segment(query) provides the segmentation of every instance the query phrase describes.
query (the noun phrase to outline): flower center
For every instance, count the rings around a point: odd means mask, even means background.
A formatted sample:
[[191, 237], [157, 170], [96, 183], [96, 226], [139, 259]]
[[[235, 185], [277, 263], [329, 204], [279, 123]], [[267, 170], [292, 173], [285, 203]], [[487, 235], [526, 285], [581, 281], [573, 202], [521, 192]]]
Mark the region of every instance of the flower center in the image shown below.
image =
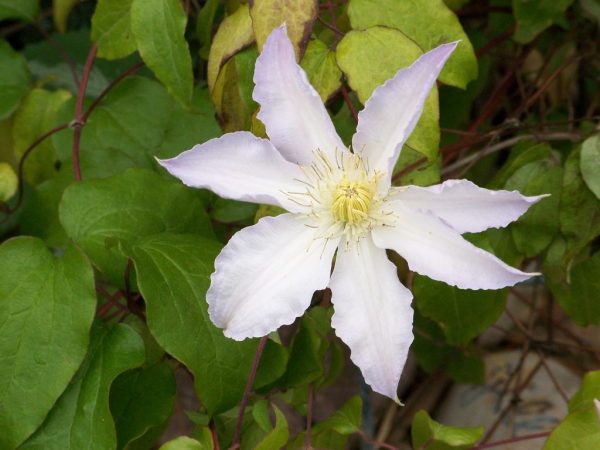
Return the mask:
[[358, 182], [351, 182], [345, 176], [337, 185], [333, 192], [333, 197], [331, 207], [332, 214], [337, 220], [348, 223], [352, 225], [359, 223], [368, 218], [368, 213], [374, 193], [374, 187], [372, 183]]

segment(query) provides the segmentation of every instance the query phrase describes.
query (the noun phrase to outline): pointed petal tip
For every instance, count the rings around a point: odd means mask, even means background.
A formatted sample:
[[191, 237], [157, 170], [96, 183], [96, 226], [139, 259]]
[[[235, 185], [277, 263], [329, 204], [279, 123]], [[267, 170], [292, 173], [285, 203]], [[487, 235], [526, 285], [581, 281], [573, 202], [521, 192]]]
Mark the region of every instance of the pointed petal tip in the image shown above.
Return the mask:
[[287, 30], [287, 23], [284, 21], [282, 24], [272, 30], [267, 37], [267, 38], [263, 47], [263, 52], [265, 47], [273, 45], [274, 41], [286, 40], [289, 41]]
[[543, 194], [535, 196], [524, 196], [525, 199], [529, 202], [533, 204], [543, 199], [551, 196], [553, 194], [548, 194], [550, 193], [546, 194]]
[[161, 159], [155, 156], [154, 157], [154, 158], [158, 164], [166, 170], [166, 171], [175, 176], [172, 171], [172, 167], [171, 163], [176, 157], [173, 158]]
[[459, 40], [458, 40], [453, 42], [442, 44], [435, 48], [429, 51], [432, 52], [439, 53], [443, 53], [442, 59], [447, 60], [450, 56], [455, 50], [461, 41]]

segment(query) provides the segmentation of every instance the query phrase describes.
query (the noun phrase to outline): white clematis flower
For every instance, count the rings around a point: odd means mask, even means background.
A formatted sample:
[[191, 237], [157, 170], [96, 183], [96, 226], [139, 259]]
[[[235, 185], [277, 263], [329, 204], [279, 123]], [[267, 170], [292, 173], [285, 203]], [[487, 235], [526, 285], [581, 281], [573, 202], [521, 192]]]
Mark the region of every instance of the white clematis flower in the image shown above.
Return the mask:
[[[385, 249], [393, 249], [406, 259], [411, 270], [464, 289], [496, 289], [513, 285], [530, 277], [463, 239], [460, 233], [481, 231], [491, 227], [504, 227], [524, 213], [539, 197], [524, 197], [517, 192], [489, 191], [464, 180], [451, 180], [433, 187], [391, 187], [391, 175], [402, 147], [418, 121], [425, 100], [443, 66], [457, 44], [444, 44], [429, 52], [374, 91], [359, 116], [358, 127], [352, 141], [353, 153], [342, 143], [319, 96], [295, 60], [294, 50], [283, 25], [272, 32], [256, 62], [254, 99], [260, 104], [259, 119], [264, 123], [270, 140], [261, 139], [248, 132], [233, 132], [196, 146], [172, 159], [159, 161], [168, 171], [189, 186], [210, 189], [221, 197], [280, 206], [290, 213], [264, 218], [234, 235], [217, 258], [207, 297], [210, 318], [227, 336], [237, 340], [265, 335], [300, 316], [309, 306], [313, 292], [330, 286], [335, 313], [331, 323], [337, 334], [351, 348], [351, 357], [374, 390], [397, 401], [396, 389], [412, 340], [412, 293], [399, 282], [395, 266], [387, 259]], [[332, 260], [337, 249], [336, 264], [331, 274]]]

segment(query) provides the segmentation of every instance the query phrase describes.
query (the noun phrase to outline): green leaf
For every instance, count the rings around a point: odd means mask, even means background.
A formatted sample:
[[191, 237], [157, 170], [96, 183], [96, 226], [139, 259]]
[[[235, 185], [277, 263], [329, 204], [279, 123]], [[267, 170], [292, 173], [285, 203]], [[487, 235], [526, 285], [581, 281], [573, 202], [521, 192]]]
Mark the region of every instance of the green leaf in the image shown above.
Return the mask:
[[23, 97], [28, 91], [31, 80], [31, 76], [25, 58], [19, 53], [13, 50], [11, 46], [4, 41], [0, 41], [0, 120], [3, 120], [10, 116], [18, 107]]
[[582, 384], [576, 393], [573, 395], [569, 401], [569, 412], [573, 412], [579, 409], [592, 405], [595, 399], [600, 399], [600, 370], [592, 371], [585, 374]]
[[417, 275], [414, 280], [413, 291], [417, 307], [421, 313], [437, 322], [444, 331], [448, 343], [455, 345], [465, 345], [496, 321], [504, 309], [506, 297], [506, 290], [463, 290], [429, 278]]
[[531, 41], [541, 32], [563, 17], [564, 12], [573, 2], [573, 0], [540, 0], [536, 1], [522, 0], [513, 0], [512, 4], [513, 10], [517, 23], [517, 29], [514, 35], [514, 39], [518, 42], [523, 43], [527, 43]]
[[470, 349], [466, 351], [462, 349], [454, 349], [457, 353], [455, 357], [451, 358], [446, 364], [444, 368], [445, 373], [453, 380], [457, 383], [464, 384], [483, 384], [485, 380], [485, 365], [483, 360], [476, 350]]
[[249, 219], [255, 216], [258, 208], [256, 204], [234, 200], [224, 199], [217, 197], [212, 205], [211, 212], [212, 217], [219, 222], [227, 224], [234, 223]]
[[[318, 423], [312, 428], [311, 437], [312, 448], [319, 449], [331, 449], [331, 450], [348, 448], [346, 445], [348, 435], [361, 431], [362, 411], [362, 401], [359, 396], [354, 396], [347, 401], [340, 409], [336, 411], [326, 419]], [[296, 450], [305, 449], [305, 438], [306, 434], [303, 432], [297, 435], [287, 448]]]
[[0, 166], [0, 202], [4, 202], [10, 199], [16, 192], [18, 184], [18, 179], [16, 174], [14, 170], [10, 164], [1, 161]]
[[80, 0], [53, 0], [53, 17], [56, 28], [62, 33], [66, 32], [68, 16], [73, 8]]
[[228, 409], [238, 403], [242, 396], [257, 344], [257, 340], [236, 341], [226, 338], [221, 330], [216, 328], [209, 319], [204, 297], [209, 284], [209, 277], [213, 270], [213, 262], [220, 250], [220, 244], [195, 235], [178, 235], [165, 233], [147, 237], [131, 248], [129, 256], [134, 260], [140, 290], [146, 302], [147, 323], [154, 337], [165, 350], [188, 367], [194, 375], [198, 396], [211, 415]]
[[570, 153], [565, 163], [563, 183], [560, 202], [560, 226], [561, 230], [566, 237], [578, 241], [580, 246], [584, 246], [600, 234], [600, 203], [593, 193], [588, 188], [583, 179], [580, 169], [580, 158], [581, 150], [578, 148]]
[[582, 408], [568, 415], [553, 431], [544, 445], [543, 450], [587, 450], [600, 448], [600, 427], [598, 415], [596, 408], [592, 405]]
[[114, 379], [123, 372], [141, 365], [144, 359], [144, 351], [142, 339], [128, 325], [118, 324], [110, 328], [98, 322], [92, 329], [90, 345], [87, 356], [81, 367], [42, 425], [30, 439], [20, 448], [24, 450], [78, 450], [86, 448], [94, 448], [111, 450], [116, 448], [116, 436], [114, 424], [109, 409], [109, 391]]
[[285, 373], [289, 357], [287, 349], [280, 344], [270, 339], [268, 339], [265, 348], [261, 357], [260, 364], [258, 368], [254, 383], [254, 389], [259, 389], [266, 386], [278, 379]]
[[[49, 131], [54, 125], [58, 110], [71, 96], [67, 91], [61, 90], [53, 92], [35, 87], [25, 97], [20, 107], [15, 114], [13, 121], [12, 135], [14, 146], [15, 157], [19, 159], [33, 142], [43, 134]], [[27, 181], [33, 184], [39, 183], [54, 176], [56, 172], [55, 165], [57, 157], [55, 148], [50, 138], [39, 144], [27, 159], [24, 167], [25, 177]]]
[[86, 180], [69, 186], [65, 191], [59, 207], [59, 218], [68, 235], [88, 254], [94, 263], [113, 284], [122, 285], [123, 275], [126, 260], [117, 247], [117, 241], [129, 246], [145, 236], [163, 232], [191, 232], [212, 237], [211, 227], [202, 205], [193, 191], [175, 181], [167, 180], [155, 173], [138, 169], [131, 169], [121, 174], [101, 180]]
[[504, 162], [501, 168], [495, 173], [494, 177], [487, 187], [491, 189], [503, 189], [510, 177], [512, 177], [517, 170], [529, 163], [544, 160], [551, 160], [553, 156], [552, 149], [547, 143], [538, 143], [530, 141], [522, 141], [513, 147], [506, 162]]
[[239, 130], [249, 130], [252, 125], [252, 116], [258, 106], [252, 98], [252, 92], [254, 87], [253, 78], [255, 64], [258, 54], [256, 47], [251, 47], [238, 53], [226, 63], [220, 72], [211, 96], [224, 131], [229, 132]]
[[[77, 30], [71, 30], [64, 34], [53, 34], [49, 35], [51, 39], [45, 39], [26, 45], [22, 52], [27, 59], [33, 78], [39, 81], [47, 90], [65, 89], [76, 95], [78, 88], [70, 68], [61, 55], [67, 53], [75, 66], [75, 72], [80, 71], [85, 63], [91, 45], [89, 29], [82, 28]], [[86, 95], [93, 96], [99, 95], [112, 79], [128, 68], [134, 63], [136, 58], [115, 63], [96, 59], [90, 74]], [[70, 109], [70, 120], [73, 119], [74, 108]], [[62, 52], [56, 52], [56, 45], [62, 47]]]
[[187, 42], [184, 37], [187, 17], [180, 2], [176, 0], [133, 0], [131, 8], [131, 29], [136, 40], [138, 49], [144, 61], [162, 83], [166, 86], [168, 91], [184, 106], [189, 106], [192, 98], [193, 82], [192, 64]]
[[474, 349], [470, 346], [465, 349], [448, 345], [443, 331], [435, 322], [426, 318], [417, 310], [414, 319], [414, 340], [411, 347], [420, 366], [429, 374], [441, 369], [454, 381], [461, 384], [481, 384], [484, 380], [484, 363]]
[[463, 428], [447, 426], [439, 423], [430, 418], [426, 411], [422, 410], [416, 413], [413, 418], [411, 435], [413, 448], [425, 448], [433, 450], [467, 449], [472, 447], [477, 441], [483, 437], [484, 427], [470, 428]]
[[301, 66], [306, 72], [311, 85], [315, 88], [324, 102], [338, 90], [341, 86], [341, 72], [337, 64], [336, 59], [335, 52], [331, 51], [324, 42], [318, 39], [314, 39], [309, 42], [304, 55], [301, 61]]
[[58, 248], [65, 248], [68, 244], [68, 238], [59, 221], [58, 214], [58, 208], [63, 192], [68, 185], [73, 182], [73, 174], [72, 167], [68, 166], [63, 166], [59, 172], [54, 178], [45, 181], [33, 187], [30, 195], [22, 208], [22, 212], [20, 218], [20, 230], [22, 234], [39, 237], [44, 240], [48, 246]]
[[250, 10], [253, 28], [259, 50], [261, 50], [267, 38], [273, 29], [285, 23], [287, 28], [287, 33], [295, 49], [296, 59], [300, 59], [305, 49], [312, 31], [314, 23], [317, 18], [318, 10], [318, 0], [252, 0]]
[[162, 445], [159, 450], [212, 450], [212, 446], [209, 447], [202, 444], [198, 441], [189, 437], [185, 436], [181, 436]]
[[279, 381], [277, 381], [277, 386], [286, 387], [294, 387], [306, 385], [319, 379], [324, 373], [324, 367], [323, 358], [327, 349], [327, 341], [326, 336], [331, 331], [330, 322], [331, 310], [328, 311], [321, 307], [315, 307], [306, 313], [302, 318], [299, 329], [294, 336], [291, 346], [289, 360], [286, 371]]
[[96, 302], [92, 270], [84, 256], [71, 246], [61, 258], [55, 258], [41, 240], [28, 237], [17, 237], [4, 242], [0, 248], [0, 344], [0, 448], [7, 449], [15, 448], [39, 426], [48, 412], [65, 388], [83, 360], [88, 346], [88, 332], [93, 319]]
[[[269, 404], [267, 400], [261, 399], [256, 402], [252, 407], [252, 416], [257, 425], [265, 432], [269, 432], [273, 427], [270, 420], [269, 408]], [[261, 362], [262, 364], [262, 357]]]
[[334, 430], [338, 433], [344, 435], [348, 435], [359, 432], [361, 431], [362, 415], [362, 399], [358, 396], [354, 396], [344, 403], [341, 408], [336, 411], [326, 419], [318, 423], [313, 429], [316, 434], [326, 430]]
[[267, 433], [265, 437], [260, 440], [256, 446], [253, 446], [253, 450], [277, 450], [285, 447], [288, 440], [289, 434], [287, 421], [285, 416], [277, 406], [273, 404], [272, 406], [275, 413], [275, 426], [271, 431]]
[[600, 303], [598, 300], [598, 294], [600, 291], [600, 279], [597, 274], [600, 274], [600, 252], [596, 252], [592, 257], [574, 265], [571, 270], [570, 279], [570, 283], [564, 284], [552, 285], [552, 290], [561, 305], [569, 314], [572, 319], [582, 326], [586, 326], [592, 324], [600, 324]]
[[133, 0], [99, 0], [91, 20], [92, 27], [91, 32], [91, 38], [98, 46], [97, 57], [109, 59], [117, 59], [125, 57], [134, 52], [137, 48], [136, 41], [131, 30], [131, 8]]
[[218, 8], [219, 8], [219, 0], [207, 0], [202, 7], [197, 16], [196, 27], [196, 35], [200, 45], [199, 54], [202, 59], [207, 60], [210, 50], [213, 37], [213, 27]]
[[117, 437], [117, 447], [130, 449], [143, 448], [150, 448], [162, 433], [171, 415], [175, 401], [176, 394], [175, 375], [167, 362], [161, 362], [147, 368], [141, 368], [126, 372], [117, 377], [113, 383], [110, 393], [110, 409], [115, 422]]
[[209, 92], [213, 92], [217, 78], [223, 66], [230, 58], [241, 50], [251, 45], [254, 41], [254, 36], [251, 19], [248, 6], [243, 4], [233, 13], [224, 19], [221, 23], [213, 39], [208, 58], [207, 77]]
[[600, 198], [600, 135], [596, 135], [585, 140], [582, 145], [580, 164], [580, 168], [582, 176], [589, 189], [594, 193], [597, 198]]
[[157, 153], [157, 157], [164, 158], [173, 157], [197, 144], [219, 136], [221, 135], [221, 130], [215, 118], [215, 113], [210, 100], [208, 91], [206, 87], [197, 87], [194, 92], [192, 103], [193, 107], [191, 111], [187, 111], [180, 107], [178, 103], [173, 102], [169, 111], [169, 117], [166, 123], [164, 138]]
[[[441, 183], [441, 158], [439, 155], [431, 161], [427, 160], [420, 162], [426, 156], [408, 146], [404, 146], [394, 169], [394, 184], [399, 185], [409, 185], [428, 186]], [[410, 170], [407, 169], [413, 164], [415, 164], [419, 161], [419, 165]], [[398, 175], [403, 173], [400, 177]], [[402, 172], [406, 169], [406, 172]]]
[[165, 352], [155, 340], [147, 326], [145, 320], [143, 320], [135, 314], [130, 314], [121, 321], [133, 328], [143, 340], [145, 349], [145, 362], [143, 368], [147, 368], [157, 364], [165, 358]]
[[569, 414], [552, 433], [544, 446], [544, 450], [585, 450], [600, 447], [600, 419], [594, 400], [600, 398], [600, 370], [586, 373], [581, 386], [569, 401]]
[[[364, 104], [375, 88], [394, 76], [399, 69], [410, 66], [423, 52], [418, 45], [399, 30], [376, 26], [362, 31], [352, 31], [346, 34], [339, 43], [336, 50], [337, 63], [347, 77], [349, 85], [357, 92], [359, 100]], [[422, 154], [431, 160], [437, 156], [439, 141], [439, 113], [437, 88], [434, 87], [425, 103], [422, 115], [405, 146]]]
[[22, 19], [29, 22], [33, 22], [35, 19], [39, 11], [39, 0], [0, 0], [0, 20], [9, 19]]
[[551, 160], [541, 160], [522, 165], [508, 180], [505, 186], [506, 190], [517, 190], [524, 195], [531, 195], [550, 194], [550, 197], [543, 199], [533, 206], [515, 223], [510, 226], [517, 249], [528, 257], [535, 256], [546, 248], [559, 231], [559, 223], [558, 216], [563, 172], [561, 167]]
[[[417, 0], [351, 0], [348, 7], [348, 14], [353, 29], [365, 29], [378, 25], [398, 29], [419, 45], [423, 51], [428, 51], [441, 44], [459, 40], [460, 44], [447, 62], [439, 77], [442, 82], [465, 89], [468, 82], [477, 78], [478, 70], [477, 61], [473, 48], [456, 15], [444, 4], [443, 0], [429, 0], [425, 2]], [[387, 53], [392, 51], [388, 48]]]
[[[103, 177], [115, 174], [132, 167], [155, 168], [156, 164], [153, 155], [165, 158], [174, 156], [198, 143], [220, 135], [220, 129], [214, 118], [214, 114], [205, 88], [196, 89], [193, 100], [193, 109], [189, 111], [185, 110], [169, 96], [163, 86], [156, 82], [142, 77], [131, 77], [119, 83], [103, 100], [90, 116], [82, 135], [80, 147], [80, 160], [84, 179]], [[54, 135], [52, 140], [62, 161], [69, 161], [72, 156], [72, 129]], [[60, 113], [60, 120], [71, 120], [74, 104], [74, 100], [65, 104]]]

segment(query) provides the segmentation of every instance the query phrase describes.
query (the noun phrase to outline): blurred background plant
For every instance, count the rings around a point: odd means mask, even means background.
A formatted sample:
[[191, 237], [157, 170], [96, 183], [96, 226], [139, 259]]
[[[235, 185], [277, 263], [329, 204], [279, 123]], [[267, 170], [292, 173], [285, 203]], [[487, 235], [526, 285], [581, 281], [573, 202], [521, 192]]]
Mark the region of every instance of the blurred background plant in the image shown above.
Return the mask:
[[[97, 0], [0, 0], [0, 371], [0, 449], [153, 449], [217, 449], [342, 448], [433, 449], [501, 448], [600, 449], [600, 423], [592, 400], [600, 397], [600, 251], [600, 111], [599, 0], [250, 0]], [[419, 124], [404, 148], [394, 176], [395, 184], [430, 185], [449, 178], [467, 178], [485, 187], [551, 195], [506, 229], [488, 231], [468, 238], [514, 266], [544, 273], [534, 282], [499, 291], [463, 291], [410, 273], [399, 255], [390, 254], [403, 281], [413, 288], [415, 312], [415, 342], [398, 392], [406, 404], [403, 408], [369, 392], [330, 327], [330, 292], [315, 292], [311, 309], [302, 319], [263, 340], [229, 341], [208, 320], [204, 297], [215, 256], [233, 232], [279, 210], [219, 198], [208, 192], [188, 189], [159, 169], [153, 157], [169, 157], [227, 131], [246, 130], [265, 136], [252, 96], [254, 63], [268, 33], [285, 20], [301, 66], [329, 109], [339, 133], [349, 145], [358, 112], [375, 87], [440, 43], [462, 40], [431, 93]]]

